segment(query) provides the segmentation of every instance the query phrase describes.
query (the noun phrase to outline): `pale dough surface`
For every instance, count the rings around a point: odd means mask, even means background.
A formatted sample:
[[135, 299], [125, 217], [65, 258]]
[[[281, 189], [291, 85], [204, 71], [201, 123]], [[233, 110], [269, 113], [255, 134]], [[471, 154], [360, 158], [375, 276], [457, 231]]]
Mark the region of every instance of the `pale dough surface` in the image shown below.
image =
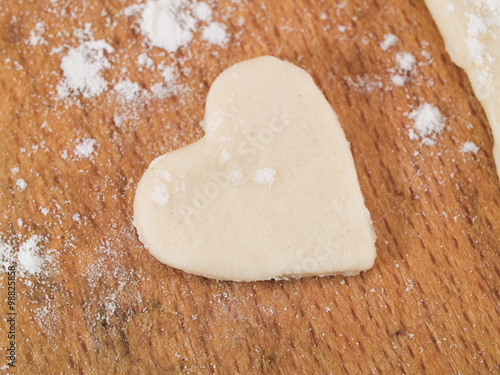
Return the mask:
[[349, 146], [334, 111], [308, 74], [294, 65], [272, 57], [258, 57], [235, 65], [223, 72], [212, 85], [208, 95], [204, 122], [205, 136], [197, 142], [159, 157], [151, 163], [138, 185], [134, 206], [134, 222], [141, 240], [153, 255], [164, 263], [191, 273], [219, 279], [246, 281], [313, 275], [354, 274], [372, 267], [375, 257], [375, 236], [368, 211], [364, 204]]
[[500, 176], [500, 0], [426, 0], [427, 5], [444, 39], [447, 51], [454, 62], [466, 71], [476, 95], [482, 104], [490, 124], [495, 142], [493, 151], [499, 176]]

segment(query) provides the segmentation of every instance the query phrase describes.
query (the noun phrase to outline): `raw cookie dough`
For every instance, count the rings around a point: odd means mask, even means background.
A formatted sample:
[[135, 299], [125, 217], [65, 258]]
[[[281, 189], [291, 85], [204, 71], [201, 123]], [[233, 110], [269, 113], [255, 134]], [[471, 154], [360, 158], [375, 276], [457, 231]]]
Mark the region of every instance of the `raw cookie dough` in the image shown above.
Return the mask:
[[208, 94], [204, 122], [205, 136], [196, 143], [161, 156], [152, 162], [138, 185], [134, 205], [135, 215], [134, 222], [141, 240], [153, 255], [164, 263], [191, 273], [219, 279], [249, 281], [291, 276], [296, 277], [312, 275], [356, 274], [372, 267], [376, 255], [374, 243], [375, 237], [360, 189], [350, 149], [336, 115], [309, 75], [302, 69], [273, 57], [260, 57], [233, 65], [215, 80]]
[[466, 71], [476, 95], [482, 104], [491, 126], [495, 142], [493, 151], [499, 176], [500, 176], [500, 0], [426, 0], [427, 5], [444, 39], [447, 51], [454, 62]]

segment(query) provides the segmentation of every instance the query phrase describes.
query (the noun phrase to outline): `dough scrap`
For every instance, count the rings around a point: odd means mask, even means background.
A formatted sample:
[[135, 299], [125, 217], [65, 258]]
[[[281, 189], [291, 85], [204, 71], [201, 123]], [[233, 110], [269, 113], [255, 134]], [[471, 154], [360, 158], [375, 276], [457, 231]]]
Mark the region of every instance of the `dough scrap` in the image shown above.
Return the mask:
[[212, 278], [239, 281], [251, 281], [285, 277], [340, 274], [351, 275], [371, 268], [375, 258], [375, 236], [368, 211], [364, 204], [349, 146], [335, 113], [309, 75], [302, 69], [273, 57], [265, 56], [239, 63], [226, 70], [215, 80], [208, 94], [204, 122], [205, 136], [197, 142], [159, 157], [152, 162], [138, 185], [134, 205], [134, 222], [141, 240], [149, 251], [162, 262], [188, 272]]
[[436, 23], [445, 42], [446, 48], [451, 58], [459, 67], [463, 68], [468, 75], [477, 98], [481, 102], [491, 126], [494, 139], [494, 146], [493, 151], [496, 163], [498, 176], [500, 176], [500, 0], [426, 0], [426, 4]]

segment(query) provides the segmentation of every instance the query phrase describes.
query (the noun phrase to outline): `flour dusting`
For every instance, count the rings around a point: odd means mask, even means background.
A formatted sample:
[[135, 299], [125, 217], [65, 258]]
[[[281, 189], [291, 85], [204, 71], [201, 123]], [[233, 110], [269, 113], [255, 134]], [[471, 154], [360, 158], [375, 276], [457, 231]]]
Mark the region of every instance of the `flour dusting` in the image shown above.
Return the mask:
[[162, 48], [171, 53], [175, 52], [180, 48], [188, 45], [193, 37], [193, 31], [196, 25], [196, 19], [191, 15], [186, 7], [186, 1], [182, 0], [157, 0], [147, 2], [142, 13], [142, 17], [140, 23], [141, 30], [146, 37], [147, 35], [151, 45]]
[[428, 103], [421, 105], [410, 113], [408, 117], [414, 121], [413, 129], [410, 130], [409, 135], [410, 139], [414, 140], [421, 139], [426, 144], [430, 145], [434, 144], [435, 135], [440, 133], [444, 130], [445, 124], [445, 118], [437, 107]]
[[205, 2], [199, 2], [194, 5], [193, 10], [193, 14], [197, 19], [201, 21], [208, 22], [211, 20], [212, 15], [212, 11], [209, 5]]
[[207, 41], [213, 45], [224, 46], [229, 39], [227, 34], [225, 25], [218, 22], [210, 22], [212, 15], [212, 10], [207, 2], [200, 2], [190, 7], [191, 2], [187, 0], [150, 0], [147, 1], [141, 14], [140, 26], [141, 32], [145, 35], [152, 46], [158, 47], [164, 49], [170, 53], [175, 53], [181, 48], [186, 47], [192, 40], [199, 23], [201, 22], [206, 24], [202, 30], [202, 39]]
[[132, 82], [128, 79], [124, 79], [119, 82], [115, 85], [114, 90], [118, 95], [121, 98], [126, 101], [134, 101], [140, 96], [141, 92], [141, 87], [136, 83]]
[[416, 59], [415, 59], [414, 55], [405, 52], [401, 52], [396, 55], [396, 61], [398, 65], [399, 69], [403, 70], [404, 71], [411, 71], [416, 63]]
[[24, 179], [18, 179], [15, 184], [17, 188], [21, 191], [24, 191], [28, 185], [27, 184]]
[[6, 242], [0, 237], [0, 266], [4, 268], [4, 272], [8, 272], [8, 267], [14, 264], [15, 259], [15, 255], [14, 248], [10, 243]]
[[220, 46], [224, 46], [228, 42], [228, 38], [225, 27], [223, 24], [216, 22], [212, 22], [202, 30], [202, 38], [212, 44]]
[[89, 138], [85, 138], [85, 139], [80, 140], [76, 145], [74, 152], [75, 156], [80, 159], [84, 159], [89, 158], [94, 154], [96, 145], [97, 145], [97, 141], [94, 139]]
[[385, 36], [384, 34], [384, 39], [380, 44], [380, 48], [384, 51], [386, 51], [391, 47], [395, 45], [399, 42], [399, 39], [396, 35], [392, 34], [386, 34]]
[[240, 181], [243, 177], [242, 172], [238, 170], [234, 170], [228, 174], [228, 178], [233, 182], [235, 182]]
[[275, 178], [276, 172], [274, 169], [270, 168], [261, 168], [263, 169], [258, 169], [255, 174], [254, 181], [259, 184], [271, 186], [273, 183]]
[[155, 184], [154, 189], [151, 193], [151, 200], [162, 207], [167, 206], [170, 196], [170, 194], [166, 182], [171, 181], [172, 179], [171, 175], [168, 171], [160, 170], [156, 174], [154, 181]]
[[0, 266], [7, 272], [9, 266], [16, 266], [19, 277], [38, 276], [43, 274], [46, 264], [53, 264], [55, 259], [50, 253], [50, 251], [42, 251], [42, 243], [46, 241], [46, 237], [39, 235], [33, 235], [25, 241], [21, 243], [16, 253], [16, 248], [12, 242], [5, 242], [0, 236]]
[[466, 141], [461, 147], [461, 152], [464, 153], [472, 153], [474, 154], [478, 152], [479, 151], [479, 147], [474, 143], [470, 141]]
[[64, 79], [57, 87], [58, 96], [63, 99], [70, 95], [82, 95], [87, 98], [90, 98], [100, 94], [107, 88], [108, 84], [101, 74], [103, 70], [110, 68], [111, 66], [104, 53], [111, 53], [115, 50], [109, 44], [102, 40], [85, 42], [76, 48], [70, 49], [67, 55], [62, 58], [61, 65]]
[[18, 266], [21, 274], [30, 275], [36, 275], [40, 273], [45, 262], [45, 260], [39, 253], [39, 243], [43, 240], [43, 236], [33, 236], [26, 241], [20, 246], [18, 254]]

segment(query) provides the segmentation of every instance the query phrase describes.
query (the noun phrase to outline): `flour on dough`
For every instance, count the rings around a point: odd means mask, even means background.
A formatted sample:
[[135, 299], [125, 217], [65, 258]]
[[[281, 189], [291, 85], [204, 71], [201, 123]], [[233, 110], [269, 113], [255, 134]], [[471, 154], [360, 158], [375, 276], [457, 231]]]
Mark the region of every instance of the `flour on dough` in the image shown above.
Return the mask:
[[375, 236], [359, 185], [350, 149], [336, 115], [309, 75], [302, 69], [273, 57], [261, 57], [236, 64], [223, 72], [213, 84], [207, 98], [204, 124], [206, 135], [197, 142], [159, 157], [151, 163], [138, 185], [134, 206], [134, 222], [141, 240], [149, 251], [162, 262], [188, 272], [213, 278], [240, 281], [249, 281], [285, 277], [297, 277], [313, 275], [356, 274], [372, 267], [375, 257]]
[[500, 0], [426, 0], [427, 5], [444, 39], [447, 51], [454, 62], [466, 71], [468, 75], [475, 93], [482, 104], [491, 126], [495, 142], [493, 151], [499, 176], [500, 176]]

